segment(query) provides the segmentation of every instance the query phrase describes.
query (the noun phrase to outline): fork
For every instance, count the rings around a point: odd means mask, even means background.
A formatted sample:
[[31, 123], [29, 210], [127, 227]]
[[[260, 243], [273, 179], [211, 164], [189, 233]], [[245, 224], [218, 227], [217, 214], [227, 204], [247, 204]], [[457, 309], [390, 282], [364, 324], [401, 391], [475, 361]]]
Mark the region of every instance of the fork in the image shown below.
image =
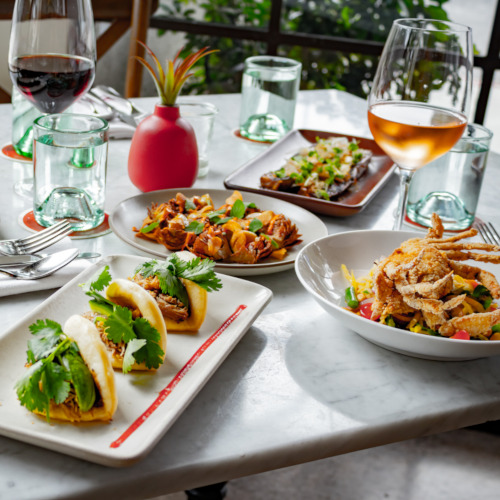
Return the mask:
[[500, 245], [500, 236], [491, 222], [486, 223], [476, 219], [474, 226], [478, 231], [481, 237], [485, 243], [496, 245]]
[[8, 255], [33, 254], [42, 250], [58, 242], [73, 231], [71, 225], [67, 220], [63, 220], [44, 230], [43, 230], [36, 234], [22, 238], [0, 241], [0, 253]]

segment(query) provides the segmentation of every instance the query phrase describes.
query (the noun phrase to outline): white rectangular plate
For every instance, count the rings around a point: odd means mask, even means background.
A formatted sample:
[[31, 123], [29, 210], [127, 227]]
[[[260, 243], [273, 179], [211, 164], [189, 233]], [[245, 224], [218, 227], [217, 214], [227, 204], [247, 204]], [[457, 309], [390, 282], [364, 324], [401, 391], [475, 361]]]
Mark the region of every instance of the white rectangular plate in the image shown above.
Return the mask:
[[0, 337], [0, 434], [32, 444], [108, 466], [127, 466], [144, 457], [167, 431], [239, 341], [272, 297], [272, 292], [263, 286], [234, 277], [219, 275], [223, 285], [221, 290], [209, 293], [206, 320], [197, 334], [167, 334], [166, 362], [154, 373], [133, 372], [127, 375], [115, 371], [118, 397], [118, 408], [111, 423], [94, 423], [74, 424], [55, 422], [47, 423], [45, 419], [36, 416], [20, 405], [13, 386], [25, 371], [27, 342], [30, 336], [28, 326], [38, 319], [48, 318], [63, 324], [70, 315], [88, 311], [88, 298], [78, 285], [89, 281], [96, 272], [108, 264], [113, 278], [131, 277], [136, 266], [149, 259], [143, 257], [116, 255], [104, 258], [87, 269], [54, 294]]

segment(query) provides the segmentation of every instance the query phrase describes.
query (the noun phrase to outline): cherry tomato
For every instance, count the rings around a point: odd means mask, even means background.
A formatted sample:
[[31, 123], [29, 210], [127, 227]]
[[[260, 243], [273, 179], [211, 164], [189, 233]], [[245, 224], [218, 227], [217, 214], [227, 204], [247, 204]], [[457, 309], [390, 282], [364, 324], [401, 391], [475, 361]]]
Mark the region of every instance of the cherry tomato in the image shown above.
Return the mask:
[[458, 330], [453, 336], [449, 337], [453, 339], [466, 340], [470, 340], [470, 336], [468, 332], [465, 330]]
[[[365, 303], [363, 304], [359, 307], [359, 311], [361, 316], [368, 319], [372, 319], [371, 317], [372, 315], [372, 304], [370, 301], [369, 303]], [[379, 319], [381, 317], [379, 316], [373, 319], [375, 320], [375, 321]]]

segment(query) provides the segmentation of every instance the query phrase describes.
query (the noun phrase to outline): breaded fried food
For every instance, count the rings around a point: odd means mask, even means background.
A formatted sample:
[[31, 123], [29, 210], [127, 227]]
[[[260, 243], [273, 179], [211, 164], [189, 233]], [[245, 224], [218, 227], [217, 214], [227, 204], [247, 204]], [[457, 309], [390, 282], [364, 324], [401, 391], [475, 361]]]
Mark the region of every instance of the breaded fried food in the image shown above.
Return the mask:
[[[388, 257], [382, 260], [375, 268], [373, 289], [375, 296], [372, 308], [372, 319], [380, 317], [382, 322], [389, 316], [414, 316], [418, 313], [423, 320], [425, 327], [443, 336], [453, 336], [458, 330], [466, 330], [472, 338], [487, 339], [492, 335], [492, 327], [500, 322], [500, 315], [495, 304], [491, 305], [492, 299], [500, 298], [500, 286], [493, 274], [477, 267], [462, 263], [463, 259], [492, 263], [500, 263], [500, 255], [493, 255], [489, 252], [500, 252], [500, 246], [476, 242], [465, 242], [461, 240], [478, 234], [474, 228], [443, 239], [443, 225], [438, 215], [434, 213], [432, 219], [433, 225], [424, 238], [415, 238], [407, 240]], [[487, 298], [488, 308], [478, 299], [480, 291]], [[477, 293], [473, 290], [479, 286]]]

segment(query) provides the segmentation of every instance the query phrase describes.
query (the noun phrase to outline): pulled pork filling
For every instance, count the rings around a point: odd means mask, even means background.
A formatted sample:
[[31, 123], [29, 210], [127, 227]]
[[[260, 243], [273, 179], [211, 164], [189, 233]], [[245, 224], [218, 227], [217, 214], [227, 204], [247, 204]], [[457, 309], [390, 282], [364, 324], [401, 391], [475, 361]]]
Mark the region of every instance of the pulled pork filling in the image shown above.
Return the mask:
[[154, 276], [149, 277], [145, 277], [139, 274], [136, 274], [130, 279], [134, 282], [138, 284], [150, 293], [151, 295], [156, 301], [164, 317], [168, 318], [174, 321], [179, 322], [186, 320], [189, 316], [188, 306], [184, 305], [181, 301], [174, 297], [162, 293], [158, 277]]
[[123, 358], [126, 349], [126, 345], [123, 341], [117, 344], [110, 340], [105, 333], [103, 321], [99, 319], [101, 316], [100, 314], [92, 311], [89, 311], [82, 314], [83, 317], [91, 321], [96, 327], [99, 333], [101, 340], [105, 344], [107, 348], [114, 356], [119, 358]]

